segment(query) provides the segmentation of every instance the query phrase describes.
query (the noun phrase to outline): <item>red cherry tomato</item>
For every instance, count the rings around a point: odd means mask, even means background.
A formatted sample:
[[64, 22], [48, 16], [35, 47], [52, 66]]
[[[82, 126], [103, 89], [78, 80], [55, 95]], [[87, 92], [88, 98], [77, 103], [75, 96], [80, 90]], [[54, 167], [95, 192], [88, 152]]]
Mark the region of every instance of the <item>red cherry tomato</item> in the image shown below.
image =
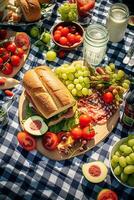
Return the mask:
[[0, 40], [4, 40], [6, 38], [7, 34], [7, 30], [3, 29], [0, 29]]
[[7, 42], [6, 41], [3, 45], [4, 48], [6, 48], [11, 44], [13, 43], [10, 41]]
[[12, 55], [14, 56], [11, 56], [11, 63], [14, 67], [18, 67], [20, 65], [20, 61], [21, 61], [20, 57], [16, 55]]
[[3, 61], [6, 62], [10, 59], [10, 54], [8, 52], [4, 52], [6, 53], [2, 56]]
[[36, 149], [36, 139], [32, 136], [30, 135], [26, 132], [19, 132], [17, 136], [17, 138], [21, 146], [25, 149], [29, 151]]
[[91, 116], [84, 114], [80, 116], [79, 119], [80, 127], [85, 127], [89, 125], [93, 120]]
[[68, 27], [64, 27], [59, 31], [61, 31], [61, 35], [66, 37], [69, 32], [69, 28]]
[[92, 139], [95, 135], [95, 132], [92, 128], [91, 130], [89, 126], [88, 126], [82, 129], [82, 136], [84, 139], [88, 139], [88, 140]]
[[81, 35], [75, 35], [75, 42], [80, 42], [82, 38]]
[[2, 71], [2, 73], [6, 75], [10, 75], [13, 71], [13, 68], [11, 64], [10, 63], [6, 63], [3, 67], [1, 71]]
[[21, 48], [17, 48], [15, 52], [15, 55], [19, 56], [21, 59], [24, 55], [24, 50]]
[[63, 45], [67, 45], [68, 40], [67, 39], [66, 37], [61, 37], [59, 41], [60, 44]]
[[3, 56], [6, 52], [7, 54], [7, 50], [5, 48], [1, 47], [0, 48], [0, 56]]
[[55, 34], [54, 36], [54, 40], [57, 42], [59, 42], [59, 41], [61, 37], [61, 35], [59, 34]]
[[59, 30], [63, 29], [63, 26], [59, 26], [58, 25], [57, 30]]
[[16, 50], [16, 45], [13, 43], [12, 43], [7, 46], [7, 50], [12, 53], [14, 53]]
[[79, 140], [82, 136], [82, 132], [81, 128], [77, 127], [76, 127], [72, 129], [71, 132], [72, 137], [77, 140], [78, 138]]
[[56, 30], [54, 33], [54, 35], [59, 34], [61, 37], [61, 31], [60, 30]]
[[103, 94], [102, 98], [105, 103], [110, 104], [112, 103], [114, 98], [112, 93], [111, 92], [107, 92]]
[[73, 34], [69, 33], [67, 36], [67, 38], [69, 42], [69, 43], [74, 44], [75, 42], [75, 37], [77, 37]]
[[3, 65], [3, 60], [4, 59], [0, 58], [0, 66]]
[[58, 138], [57, 134], [50, 132], [48, 132], [44, 134], [43, 138], [42, 143], [45, 149], [46, 148], [48, 150], [52, 150], [56, 149], [59, 142], [59, 138]]

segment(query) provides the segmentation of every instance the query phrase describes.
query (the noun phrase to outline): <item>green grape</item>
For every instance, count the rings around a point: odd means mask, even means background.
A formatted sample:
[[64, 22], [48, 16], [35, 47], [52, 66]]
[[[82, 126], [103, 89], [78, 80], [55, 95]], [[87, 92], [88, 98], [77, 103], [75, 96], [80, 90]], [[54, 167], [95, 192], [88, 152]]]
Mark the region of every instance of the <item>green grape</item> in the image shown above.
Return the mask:
[[90, 82], [88, 77], [84, 77], [83, 79], [84, 83], [88, 84]]
[[66, 87], [70, 90], [72, 90], [74, 87], [74, 85], [72, 84], [70, 84]]
[[115, 175], [118, 176], [121, 174], [122, 170], [121, 166], [118, 165], [114, 170]]
[[73, 75], [77, 78], [79, 77], [79, 76], [78, 72], [77, 72]]
[[120, 166], [124, 168], [125, 166], [126, 168], [127, 163], [125, 157], [121, 156], [119, 159], [119, 162]]
[[124, 168], [124, 173], [126, 174], [130, 174], [134, 173], [134, 165], [129, 165]]
[[77, 94], [79, 97], [83, 96], [81, 91], [79, 90], [77, 90]]
[[70, 11], [68, 15], [69, 21], [77, 21], [78, 15], [75, 13], [71, 11]]
[[112, 74], [112, 79], [116, 79], [115, 80], [117, 79], [117, 74]]
[[76, 70], [74, 66], [72, 66], [70, 70], [70, 72], [74, 73]]
[[119, 157], [116, 155], [114, 155], [113, 154], [112, 159], [115, 163], [118, 163], [119, 161]]
[[56, 56], [56, 52], [55, 52], [51, 50], [52, 51], [48, 51], [46, 54], [46, 60], [50, 61], [54, 61], [55, 60], [57, 55]]
[[93, 92], [90, 88], [88, 91], [90, 92], [88, 94], [89, 96], [92, 95]]
[[76, 63], [75, 66], [77, 71], [82, 69], [82, 68], [81, 64]]
[[134, 139], [129, 139], [128, 141], [128, 145], [131, 147], [134, 146]]
[[82, 94], [85, 96], [87, 96], [89, 94], [89, 90], [87, 88], [83, 88], [82, 90]]
[[79, 70], [77, 73], [78, 73], [79, 77], [82, 76], [83, 76], [83, 72]]
[[113, 70], [114, 72], [115, 68], [115, 64], [114, 63], [110, 63], [109, 65], [112, 71]]
[[68, 79], [67, 74], [63, 73], [61, 77], [65, 80], [67, 80]]
[[81, 84], [83, 81], [83, 76], [79, 76], [79, 78], [78, 79]]
[[134, 152], [134, 145], [132, 148]]
[[129, 85], [127, 83], [123, 82], [122, 85], [123, 88], [128, 89], [129, 89]]
[[78, 79], [74, 79], [74, 84], [78, 84], [79, 82], [79, 80]]
[[132, 175], [129, 175], [127, 182], [127, 184], [133, 187], [134, 187], [134, 174], [130, 174]]
[[76, 88], [77, 90], [81, 90], [82, 88], [81, 84], [76, 84]]
[[70, 80], [66, 80], [68, 81], [65, 81], [65, 83], [67, 86], [72, 83]]
[[70, 67], [69, 66], [69, 64], [65, 63], [67, 64], [62, 64], [61, 67], [66, 68]]
[[90, 74], [89, 70], [87, 70], [83, 72], [83, 76], [85, 76], [85, 77], [90, 75]]
[[119, 78], [120, 77], [123, 78], [125, 74], [123, 70], [118, 70], [117, 74]]
[[71, 92], [73, 96], [76, 96], [77, 95], [77, 91], [74, 87], [74, 90], [73, 88]]
[[89, 71], [88, 68], [89, 67], [83, 66], [82, 65], [81, 69], [84, 73], [84, 71]]
[[130, 82], [127, 78], [126, 80], [125, 78], [124, 83], [128, 83], [126, 84], [130, 85]]
[[125, 151], [128, 146], [123, 144], [119, 147], [119, 148], [121, 152], [125, 152]]
[[55, 69], [55, 72], [58, 76], [61, 72], [61, 67], [59, 67]]
[[82, 86], [84, 89], [84, 87], [87, 88], [85, 83], [83, 82], [79, 84], [83, 85]]
[[74, 75], [72, 74], [68, 74], [68, 79], [70, 80], [74, 80]]
[[121, 181], [126, 182], [128, 178], [128, 175], [123, 172], [122, 172], [120, 177], [121, 179]]
[[132, 154], [129, 154], [129, 156], [134, 162], [134, 153], [130, 153]]
[[134, 164], [133, 160], [129, 157], [131, 156], [126, 156], [126, 160], [127, 164], [132, 165]]
[[132, 148], [127, 146], [125, 149], [124, 153], [126, 154], [124, 155], [128, 155], [132, 152]]
[[116, 154], [119, 158], [121, 156], [121, 152], [119, 150], [115, 152], [115, 156]]
[[62, 73], [68, 74], [69, 73], [67, 68], [63, 67], [62, 68]]
[[115, 168], [119, 165], [118, 164], [116, 161], [115, 163], [113, 159], [112, 158], [111, 163], [112, 167]]

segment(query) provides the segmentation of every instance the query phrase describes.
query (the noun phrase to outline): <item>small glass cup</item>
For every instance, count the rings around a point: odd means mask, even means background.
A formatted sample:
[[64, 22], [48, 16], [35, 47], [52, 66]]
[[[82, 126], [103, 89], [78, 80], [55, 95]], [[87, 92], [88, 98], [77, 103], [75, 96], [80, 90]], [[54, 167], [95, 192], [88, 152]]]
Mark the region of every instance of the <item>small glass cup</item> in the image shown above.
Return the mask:
[[8, 114], [5, 108], [1, 106], [0, 107], [0, 127], [5, 126], [8, 122]]
[[89, 22], [91, 18], [90, 12], [89, 11], [93, 9], [95, 4], [95, 0], [76, 0], [78, 13], [78, 19], [81, 25], [89, 25]]

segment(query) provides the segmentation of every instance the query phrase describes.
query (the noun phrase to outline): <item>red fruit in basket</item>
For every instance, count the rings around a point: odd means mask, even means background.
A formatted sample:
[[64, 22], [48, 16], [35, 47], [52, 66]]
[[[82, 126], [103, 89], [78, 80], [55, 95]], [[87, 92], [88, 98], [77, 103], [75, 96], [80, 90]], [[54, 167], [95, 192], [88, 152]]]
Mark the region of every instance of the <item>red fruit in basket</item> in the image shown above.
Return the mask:
[[59, 41], [61, 37], [61, 35], [59, 34], [55, 34], [54, 36], [54, 40], [57, 42], [59, 42]]
[[89, 125], [93, 120], [92, 117], [86, 114], [84, 114], [80, 116], [79, 119], [80, 127], [85, 127]]
[[71, 135], [75, 140], [76, 138], [76, 140], [81, 138], [82, 136], [82, 132], [81, 128], [77, 127], [76, 127], [72, 129], [71, 131]]
[[19, 132], [17, 136], [17, 138], [21, 146], [25, 149], [29, 151], [36, 149], [36, 139], [30, 135], [26, 132]]
[[69, 28], [69, 32], [73, 34], [77, 33], [76, 32], [76, 27], [74, 26], [70, 26]]
[[104, 189], [100, 191], [97, 197], [97, 200], [105, 200], [103, 199], [108, 200], [118, 200], [118, 198], [117, 194], [113, 191], [109, 189]]
[[14, 54], [20, 57], [21, 59], [24, 55], [24, 50], [21, 48], [17, 48]]
[[110, 104], [113, 102], [114, 97], [112, 93], [111, 92], [107, 92], [103, 94], [102, 98], [105, 103]]
[[0, 40], [4, 40], [6, 38], [7, 34], [7, 30], [3, 29], [0, 29]]
[[11, 57], [11, 62], [12, 66], [17, 67], [20, 65], [21, 60], [19, 56], [15, 55], [14, 55], [12, 56]]
[[75, 42], [80, 42], [82, 38], [81, 35], [75, 35]]
[[75, 37], [77, 37], [73, 34], [69, 33], [67, 36], [67, 38], [70, 44], [74, 44], [75, 42]]
[[61, 31], [60, 30], [56, 30], [54, 33], [55, 36], [57, 34], [61, 36]]
[[28, 49], [30, 45], [30, 41], [29, 37], [26, 33], [22, 32], [20, 32], [16, 34], [15, 39], [14, 41], [17, 47], [23, 48], [23, 50], [27, 50]]
[[66, 37], [67, 36], [69, 32], [69, 28], [68, 27], [64, 27], [59, 31], [61, 31], [61, 35]]
[[16, 50], [16, 45], [13, 43], [12, 43], [7, 46], [7, 50], [12, 53], [14, 53]]
[[4, 92], [7, 96], [11, 96], [10, 97], [14, 95], [14, 93], [13, 92], [9, 90], [5, 90]]
[[6, 53], [2, 56], [3, 62], [7, 62], [10, 58], [10, 54], [8, 52], [4, 52]]
[[6, 65], [5, 63], [1, 71], [1, 72], [6, 75], [10, 75], [13, 71], [13, 67], [10, 63], [6, 63]]
[[43, 138], [42, 143], [45, 149], [46, 148], [48, 150], [55, 150], [56, 149], [59, 142], [59, 138], [58, 138], [57, 134], [50, 132], [48, 132], [44, 134]]
[[59, 26], [58, 25], [57, 30], [59, 30], [63, 29], [63, 26]]
[[63, 36], [63, 37], [60, 38], [59, 43], [62, 45], [67, 45], [68, 40], [67, 39], [67, 38]]
[[3, 64], [3, 60], [4, 59], [0, 58], [0, 66], [4, 65]]

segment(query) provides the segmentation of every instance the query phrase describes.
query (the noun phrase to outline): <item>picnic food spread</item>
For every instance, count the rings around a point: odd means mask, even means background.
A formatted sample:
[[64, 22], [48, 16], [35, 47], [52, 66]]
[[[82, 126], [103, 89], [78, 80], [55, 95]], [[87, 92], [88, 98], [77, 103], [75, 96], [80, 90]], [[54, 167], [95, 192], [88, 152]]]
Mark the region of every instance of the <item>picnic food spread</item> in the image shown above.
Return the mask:
[[[4, 25], [0, 31], [0, 90], [2, 94], [2, 102], [0, 99], [0, 127], [2, 131], [11, 124], [7, 121], [10, 117], [14, 120], [9, 110], [13, 108], [12, 112], [16, 112], [18, 120], [17, 122], [19, 129], [16, 129], [15, 138], [18, 146], [15, 151], [19, 151], [20, 155], [24, 155], [25, 151], [28, 155], [39, 154], [41, 159], [45, 159], [51, 162], [70, 162], [74, 159], [78, 159], [92, 152], [95, 153], [95, 148], [100, 148], [99, 143], [103, 141], [107, 143], [108, 140], [120, 122], [123, 128], [127, 127], [130, 132], [127, 137], [114, 144], [115, 140], [112, 140], [114, 146], [111, 148], [111, 152], [106, 151], [109, 156], [108, 162], [104, 162], [100, 155], [93, 160], [89, 156], [87, 161], [83, 160], [79, 173], [82, 177], [83, 181], [89, 184], [97, 184], [107, 181], [110, 166], [114, 179], [127, 188], [134, 189], [134, 136], [132, 135], [134, 126], [133, 101], [133, 76], [130, 76], [125, 69], [114, 60], [106, 59], [109, 55], [109, 41], [111, 41], [112, 27], [113, 23], [117, 23], [110, 15], [109, 18], [112, 22], [108, 21], [104, 24], [96, 24], [92, 23], [88, 24], [89, 14], [93, 12], [97, 3], [93, 0], [88, 0], [81, 2], [81, 0], [67, 1], [60, 4], [50, 0], [8, 0], [0, 2], [0, 24]], [[49, 31], [44, 25], [45, 23], [42, 12], [47, 12], [46, 10], [51, 4], [58, 5], [57, 11], [59, 23], [55, 22]], [[111, 189], [103, 187], [101, 191], [97, 191], [96, 199], [101, 200], [105, 199], [118, 200], [118, 193]], [[66, 57], [72, 53], [77, 52], [73, 59], [70, 58], [66, 63]], [[17, 109], [14, 111], [13, 103], [18, 100]], [[80, 48], [83, 57], [76, 56]], [[114, 4], [112, 8], [121, 7], [120, 2], [119, 5]], [[124, 35], [128, 21], [125, 19]], [[21, 23], [25, 24], [27, 28], [23, 30], [25, 26], [21, 28]], [[15, 23], [19, 28], [13, 30]], [[133, 59], [133, 52], [131, 52], [130, 60]], [[120, 40], [125, 37], [121, 33]], [[122, 20], [121, 14], [117, 20]], [[35, 56], [31, 53], [35, 49]], [[122, 106], [125, 107], [122, 114]], [[42, 58], [37, 61], [38, 57]], [[17, 99], [13, 98], [17, 95]], [[51, 14], [54, 11], [50, 10]], [[114, 34], [114, 39], [117, 39]]]

